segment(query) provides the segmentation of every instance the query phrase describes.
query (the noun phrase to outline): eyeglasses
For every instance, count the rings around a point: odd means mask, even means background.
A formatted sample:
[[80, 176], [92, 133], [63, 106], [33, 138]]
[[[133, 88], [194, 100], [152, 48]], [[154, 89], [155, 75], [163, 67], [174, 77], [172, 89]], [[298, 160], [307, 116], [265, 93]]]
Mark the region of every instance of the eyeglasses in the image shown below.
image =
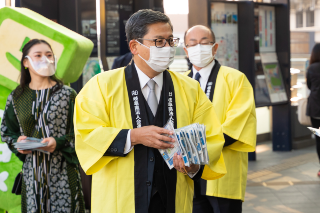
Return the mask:
[[169, 46], [173, 47], [177, 47], [179, 44], [180, 39], [178, 38], [159, 39], [160, 38], [156, 39], [149, 39], [137, 38], [140, 40], [145, 40], [154, 41], [155, 45], [157, 48], [161, 48], [165, 46], [167, 43], [168, 41]]
[[208, 45], [216, 43], [214, 42], [209, 41], [203, 40], [205, 41], [201, 41], [200, 43], [193, 42], [195, 43], [192, 42], [188, 44], [184, 45], [187, 47], [193, 47], [199, 44], [202, 45]]

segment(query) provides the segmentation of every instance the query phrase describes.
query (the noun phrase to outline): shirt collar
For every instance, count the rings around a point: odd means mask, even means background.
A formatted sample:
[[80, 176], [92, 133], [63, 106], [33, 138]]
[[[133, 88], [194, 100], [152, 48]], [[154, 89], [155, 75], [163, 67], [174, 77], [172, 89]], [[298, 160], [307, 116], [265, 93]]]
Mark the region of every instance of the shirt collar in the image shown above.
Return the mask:
[[204, 67], [198, 71], [194, 68], [194, 66], [192, 67], [193, 71], [193, 79], [194, 79], [197, 72], [199, 72], [201, 77], [201, 78], [206, 79], [206, 81], [208, 80], [211, 73], [212, 69], [213, 68], [215, 64], [215, 60], [212, 61], [212, 62], [205, 67]]
[[[140, 84], [141, 89], [143, 89], [149, 81], [150, 79], [147, 75], [138, 68], [136, 64], [134, 64], [137, 71], [138, 76]], [[159, 87], [160, 88], [162, 89], [163, 83], [163, 74], [162, 72], [160, 73], [156, 76], [153, 79]]]

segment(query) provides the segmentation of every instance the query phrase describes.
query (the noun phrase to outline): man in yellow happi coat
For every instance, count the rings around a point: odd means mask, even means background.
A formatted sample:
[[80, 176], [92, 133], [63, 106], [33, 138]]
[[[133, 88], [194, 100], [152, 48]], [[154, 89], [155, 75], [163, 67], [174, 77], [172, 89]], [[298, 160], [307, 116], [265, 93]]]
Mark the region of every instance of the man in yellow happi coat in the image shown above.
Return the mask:
[[[76, 139], [75, 148], [82, 167], [87, 174], [92, 176], [92, 213], [104, 212], [117, 213], [175, 213], [192, 213], [194, 188], [193, 180], [201, 179], [216, 179], [222, 177], [226, 172], [222, 152], [224, 139], [221, 127], [212, 104], [202, 91], [198, 83], [186, 76], [169, 71], [167, 67], [172, 63], [179, 39], [173, 38], [171, 20], [163, 13], [150, 10], [140, 10], [131, 16], [126, 25], [126, 34], [129, 47], [133, 55], [133, 60], [128, 66], [96, 75], [87, 83], [76, 98], [74, 122]], [[175, 167], [170, 170], [157, 149], [169, 148], [173, 145], [162, 141], [172, 142], [174, 140], [162, 134], [174, 134], [163, 127], [169, 119], [173, 122], [175, 129], [195, 123], [206, 124], [206, 135], [209, 158], [209, 164], [205, 166], [193, 165], [184, 168], [181, 156], [177, 155], [168, 164]]]
[[194, 213], [238, 213], [242, 211], [242, 203], [244, 200], [246, 186], [248, 165], [248, 152], [255, 151], [256, 139], [256, 120], [254, 96], [252, 87], [245, 75], [239, 71], [225, 66], [221, 66], [214, 56], [218, 48], [214, 34], [210, 28], [200, 25], [190, 28], [185, 35], [185, 51], [193, 65], [192, 69], [185, 74], [199, 82], [202, 89], [213, 104], [218, 118], [222, 125], [222, 129], [225, 140], [223, 151], [223, 155], [228, 173], [220, 179], [207, 181], [202, 179], [195, 182], [195, 186]]

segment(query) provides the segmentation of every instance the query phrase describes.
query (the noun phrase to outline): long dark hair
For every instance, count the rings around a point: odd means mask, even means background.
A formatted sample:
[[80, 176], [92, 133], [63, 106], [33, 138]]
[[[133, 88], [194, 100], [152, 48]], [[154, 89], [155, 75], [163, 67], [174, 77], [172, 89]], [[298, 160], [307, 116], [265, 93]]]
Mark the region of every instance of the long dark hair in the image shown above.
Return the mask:
[[[37, 39], [33, 39], [28, 42], [25, 45], [22, 50], [21, 69], [20, 85], [18, 86], [16, 90], [17, 90], [21, 93], [18, 94], [18, 97], [22, 95], [26, 86], [28, 86], [31, 81], [31, 77], [29, 69], [24, 67], [23, 60], [24, 62], [25, 57], [29, 54], [30, 50], [34, 45], [39, 44], [43, 44], [41, 43], [48, 45], [52, 52], [53, 52], [51, 45], [46, 41], [45, 40]], [[58, 86], [54, 89], [53, 93], [57, 91], [62, 88], [63, 84], [64, 83], [60, 80], [54, 75], [49, 77], [51, 80], [56, 82]]]
[[318, 43], [313, 47], [310, 59], [310, 65], [317, 62], [320, 62], [320, 43]]

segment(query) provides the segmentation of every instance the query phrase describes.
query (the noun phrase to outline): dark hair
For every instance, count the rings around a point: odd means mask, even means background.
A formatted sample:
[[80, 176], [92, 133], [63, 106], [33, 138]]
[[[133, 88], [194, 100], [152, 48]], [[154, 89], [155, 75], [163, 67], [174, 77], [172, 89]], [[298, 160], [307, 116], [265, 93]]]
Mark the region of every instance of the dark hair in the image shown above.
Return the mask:
[[[28, 68], [25, 69], [23, 62], [25, 58], [29, 53], [30, 49], [35, 45], [39, 44], [43, 44], [41, 43], [48, 45], [52, 52], [52, 48], [50, 44], [44, 40], [37, 39], [33, 39], [28, 42], [25, 45], [22, 49], [21, 69], [20, 84], [21, 85], [18, 85], [17, 89], [20, 93], [19, 92], [18, 97], [22, 95], [26, 86], [28, 86], [31, 81], [31, 77], [30, 72]], [[53, 81], [57, 82], [58, 85], [53, 92], [53, 93], [62, 88], [63, 84], [64, 83], [60, 80], [54, 75], [49, 78]]]
[[310, 65], [317, 62], [320, 62], [320, 43], [316, 43], [318, 44], [314, 44], [316, 45], [313, 47], [310, 59]]
[[[200, 25], [208, 29], [210, 32], [212, 36], [214, 44], [216, 41], [215, 34], [214, 33], [210, 27], [204, 25]], [[184, 43], [186, 46], [186, 36], [187, 32], [192, 28], [189, 28], [189, 29], [185, 31], [184, 38]]]
[[148, 26], [155, 23], [168, 23], [173, 31], [173, 27], [170, 20], [168, 16], [167, 16], [163, 13], [158, 11], [154, 11], [150, 9], [142, 9], [133, 14], [127, 21], [126, 24], [125, 29], [128, 45], [131, 40], [139, 38], [143, 38], [148, 32]]

